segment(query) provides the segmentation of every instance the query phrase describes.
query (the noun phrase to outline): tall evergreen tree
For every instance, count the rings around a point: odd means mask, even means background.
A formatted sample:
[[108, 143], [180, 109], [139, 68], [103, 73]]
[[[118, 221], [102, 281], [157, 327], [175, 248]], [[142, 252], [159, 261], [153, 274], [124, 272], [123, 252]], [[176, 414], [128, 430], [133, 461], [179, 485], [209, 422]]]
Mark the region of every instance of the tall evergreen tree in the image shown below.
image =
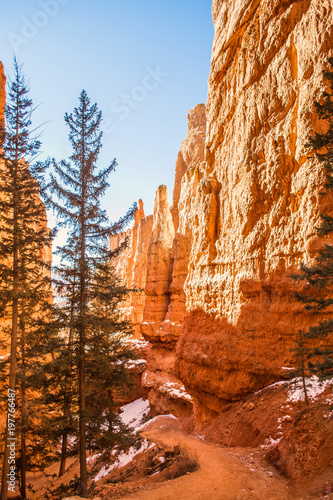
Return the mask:
[[[102, 350], [106, 361], [108, 356], [115, 356], [114, 337], [115, 330], [111, 325], [116, 323], [119, 334], [128, 330], [115, 316], [114, 312], [109, 314], [108, 321], [105, 312], [96, 314], [97, 309], [92, 309], [97, 300], [96, 289], [100, 287], [101, 280], [98, 269], [112, 258], [112, 254], [109, 250], [109, 237], [112, 232], [121, 230], [133, 218], [135, 206], [131, 207], [127, 214], [111, 227], [100, 205], [100, 199], [109, 185], [107, 179], [116, 166], [116, 159], [105, 169], [98, 171], [96, 164], [101, 148], [102, 133], [100, 127], [102, 116], [96, 104], [92, 105], [84, 89], [79, 97], [79, 107], [71, 114], [65, 114], [65, 121], [69, 128], [69, 139], [74, 149], [69, 161], [53, 162], [55, 173], [51, 180], [52, 190], [58, 197], [59, 201], [53, 203], [63, 226], [69, 227], [69, 241], [75, 241], [75, 259], [77, 271], [75, 294], [67, 288], [67, 293], [74, 297], [75, 303], [70, 305], [75, 312], [71, 319], [75, 339], [73, 345], [78, 376], [77, 392], [79, 429], [78, 434], [81, 493], [85, 498], [88, 494], [86, 456], [88, 434], [92, 424], [92, 408], [96, 408], [94, 392], [103, 378], [106, 386], [112, 383], [111, 364], [108, 369], [106, 363], [102, 365]], [[70, 268], [73, 263], [73, 254], [67, 244], [63, 254], [65, 265], [68, 260]], [[114, 285], [108, 292], [109, 296], [116, 293]], [[101, 416], [99, 412], [94, 417], [95, 422]], [[97, 342], [101, 350], [97, 352]]]
[[[296, 294], [297, 299], [303, 303], [306, 310], [312, 311], [319, 316], [326, 312], [326, 318], [315, 326], [311, 326], [304, 336], [315, 341], [315, 347], [307, 351], [306, 355], [309, 359], [309, 367], [311, 372], [315, 373], [321, 378], [333, 377], [333, 316], [329, 317], [333, 302], [333, 245], [325, 244], [317, 256], [312, 266], [301, 265], [302, 274], [297, 278], [307, 280], [308, 286], [306, 293]], [[326, 179], [324, 195], [333, 194], [333, 58], [328, 59], [330, 68], [322, 72], [329, 86], [329, 91], [323, 93], [321, 101], [315, 103], [315, 108], [320, 119], [326, 120], [327, 127], [325, 132], [317, 132], [309, 138], [308, 147], [314, 151], [314, 156], [323, 167]], [[317, 233], [321, 237], [333, 234], [333, 213], [321, 213], [320, 218], [320, 223], [317, 229]]]
[[[39, 315], [40, 303], [49, 301], [51, 290], [49, 278], [49, 266], [43, 256], [47, 248], [51, 243], [51, 235], [46, 226], [46, 210], [40, 199], [40, 180], [43, 168], [38, 164], [29, 168], [28, 160], [34, 157], [40, 147], [40, 141], [30, 134], [32, 102], [28, 97], [28, 88], [20, 67], [15, 58], [14, 63], [14, 77], [10, 84], [5, 112], [6, 126], [1, 132], [1, 141], [3, 145], [0, 162], [0, 291], [2, 316], [8, 320], [3, 322], [2, 336], [8, 335], [10, 339], [10, 358], [1, 364], [9, 363], [7, 393], [16, 396], [16, 412], [15, 425], [15, 437], [20, 433], [20, 447], [21, 495], [25, 499], [26, 444], [25, 435], [27, 424], [27, 392], [25, 383], [27, 372], [27, 352], [29, 340], [34, 339], [32, 320]], [[12, 414], [8, 403], [2, 476], [1, 500], [6, 500], [8, 493], [9, 451], [8, 443], [13, 443], [13, 429], [10, 425]]]

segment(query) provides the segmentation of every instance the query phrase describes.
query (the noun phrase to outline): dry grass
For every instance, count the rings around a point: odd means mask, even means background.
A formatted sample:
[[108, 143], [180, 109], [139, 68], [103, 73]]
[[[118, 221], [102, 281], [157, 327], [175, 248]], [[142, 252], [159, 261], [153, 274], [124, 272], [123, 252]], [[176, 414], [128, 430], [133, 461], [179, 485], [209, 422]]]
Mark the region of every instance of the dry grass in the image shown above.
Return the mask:
[[180, 452], [175, 461], [166, 471], [166, 479], [169, 480], [177, 478], [182, 476], [188, 473], [194, 472], [199, 469], [199, 463], [198, 458], [194, 455], [189, 453], [185, 448], [181, 448]]

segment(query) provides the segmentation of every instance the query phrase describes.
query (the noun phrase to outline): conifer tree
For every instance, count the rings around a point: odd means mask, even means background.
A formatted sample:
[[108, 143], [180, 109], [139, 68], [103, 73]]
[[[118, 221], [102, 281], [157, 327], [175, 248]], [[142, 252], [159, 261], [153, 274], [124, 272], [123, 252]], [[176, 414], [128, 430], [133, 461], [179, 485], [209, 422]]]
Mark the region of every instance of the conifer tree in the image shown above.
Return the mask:
[[[73, 307], [75, 312], [72, 322], [74, 339], [73, 348], [78, 377], [76, 388], [78, 419], [78, 437], [80, 468], [80, 494], [85, 497], [88, 495], [86, 453], [89, 442], [89, 429], [96, 425], [100, 430], [102, 421], [101, 398], [96, 402], [96, 390], [108, 387], [112, 390], [112, 373], [115, 374], [117, 364], [107, 366], [104, 360], [109, 360], [110, 356], [118, 356], [118, 372], [123, 363], [113, 344], [115, 328], [111, 325], [117, 323], [117, 332], [124, 333], [129, 329], [119, 319], [112, 310], [114, 303], [110, 302], [110, 315], [97, 310], [96, 301], [101, 300], [101, 269], [112, 257], [112, 252], [108, 251], [109, 237], [112, 232], [122, 230], [134, 215], [135, 206], [131, 207], [127, 214], [111, 227], [105, 213], [101, 208], [100, 200], [108, 185], [107, 178], [117, 165], [114, 159], [107, 168], [98, 171], [96, 164], [100, 152], [102, 135], [100, 128], [102, 116], [96, 104], [92, 105], [84, 89], [80, 95], [78, 107], [70, 114], [65, 113], [65, 121], [69, 128], [69, 139], [74, 149], [69, 161], [53, 162], [55, 173], [51, 178], [52, 192], [58, 196], [59, 202], [52, 202], [63, 225], [69, 228], [69, 241], [75, 241], [77, 270], [75, 292], [67, 287], [66, 280], [64, 286], [67, 291], [67, 302], [70, 295], [74, 303], [69, 298], [69, 307]], [[73, 263], [73, 256], [68, 244], [63, 251], [64, 267], [69, 259], [69, 268]], [[121, 295], [113, 285], [104, 296]]]
[[[312, 266], [301, 265], [302, 274], [297, 278], [308, 281], [308, 289], [306, 293], [295, 294], [297, 299], [304, 304], [306, 310], [312, 311], [318, 316], [325, 312], [328, 316], [333, 304], [333, 246], [326, 243], [317, 256]], [[315, 103], [315, 108], [320, 119], [326, 120], [327, 124], [326, 132], [317, 132], [309, 138], [308, 147], [314, 151], [314, 155], [324, 170], [326, 179], [324, 195], [333, 194], [333, 58], [328, 59], [330, 68], [322, 72], [329, 86], [329, 91], [323, 93], [321, 101]], [[307, 351], [306, 355], [309, 360], [309, 367], [311, 372], [316, 374], [323, 379], [333, 376], [333, 312], [332, 317], [321, 321], [315, 326], [311, 326], [304, 336], [315, 341], [315, 347]], [[323, 213], [320, 216], [320, 222], [317, 232], [320, 237], [324, 237], [328, 235], [333, 235], [333, 218], [331, 214]]]
[[[28, 366], [27, 352], [29, 348], [29, 341], [34, 338], [33, 329], [33, 317], [37, 318], [40, 313], [40, 304], [49, 302], [51, 290], [49, 278], [49, 266], [43, 257], [45, 250], [51, 243], [51, 235], [46, 226], [46, 214], [44, 205], [40, 201], [40, 180], [44, 170], [39, 163], [29, 168], [27, 160], [32, 159], [40, 148], [40, 141], [30, 134], [32, 102], [28, 97], [28, 88], [20, 66], [14, 58], [14, 77], [10, 84], [5, 112], [6, 126], [1, 132], [1, 141], [3, 148], [1, 152], [0, 165], [0, 284], [1, 312], [6, 321], [2, 320], [3, 329], [0, 335], [10, 337], [10, 357], [2, 362], [2, 366], [9, 362], [6, 394], [15, 395], [16, 408], [14, 426], [11, 418], [10, 403], [7, 404], [4, 456], [2, 474], [1, 500], [6, 500], [8, 493], [9, 453], [8, 443], [13, 443], [12, 437], [20, 438], [20, 448], [21, 496], [25, 499], [26, 443], [25, 436], [28, 416], [26, 379]], [[15, 463], [15, 475], [17, 479], [17, 463]], [[16, 457], [18, 452], [16, 445]]]

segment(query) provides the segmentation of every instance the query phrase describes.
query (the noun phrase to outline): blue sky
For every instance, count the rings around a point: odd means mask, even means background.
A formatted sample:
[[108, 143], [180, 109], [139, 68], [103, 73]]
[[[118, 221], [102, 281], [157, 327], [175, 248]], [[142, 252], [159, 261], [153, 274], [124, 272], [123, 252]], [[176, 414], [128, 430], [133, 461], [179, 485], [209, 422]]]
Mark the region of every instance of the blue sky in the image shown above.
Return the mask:
[[71, 112], [78, 103], [79, 94], [83, 88], [103, 112], [104, 128], [103, 148], [100, 158], [101, 168], [116, 156], [119, 165], [110, 178], [110, 187], [102, 202], [112, 221], [124, 214], [129, 206], [140, 198], [144, 201], [146, 214], [152, 213], [155, 192], [159, 184], [167, 184], [171, 200], [174, 176], [174, 167], [178, 150], [187, 130], [187, 113], [194, 105], [206, 101], [213, 32], [210, 0], [157, 0], [10, 0], [1, 4], [0, 33], [0, 60], [4, 63], [6, 76], [10, 74], [14, 50], [19, 61], [24, 63], [24, 71], [30, 82], [30, 93], [35, 105], [40, 105], [34, 114], [33, 122], [35, 126], [45, 122], [42, 140], [44, 155], [59, 159], [68, 157], [71, 151], [67, 137], [68, 131], [63, 119], [64, 112]]

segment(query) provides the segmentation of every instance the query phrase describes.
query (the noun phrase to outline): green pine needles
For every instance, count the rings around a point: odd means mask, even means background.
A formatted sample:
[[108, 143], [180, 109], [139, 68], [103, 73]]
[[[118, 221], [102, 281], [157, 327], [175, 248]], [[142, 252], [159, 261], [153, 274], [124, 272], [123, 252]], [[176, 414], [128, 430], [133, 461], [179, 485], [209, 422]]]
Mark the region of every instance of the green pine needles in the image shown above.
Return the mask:
[[[56, 269], [57, 285], [64, 302], [62, 307], [67, 330], [67, 399], [63, 396], [63, 413], [65, 417], [63, 431], [63, 463], [66, 455], [65, 445], [73, 419], [78, 422], [77, 437], [80, 461], [80, 494], [86, 497], [88, 493], [86, 449], [104, 449], [120, 443], [126, 433], [117, 415], [114, 399], [115, 391], [130, 385], [126, 362], [134, 355], [124, 346], [123, 337], [132, 332], [130, 325], [120, 317], [119, 306], [129, 291], [118, 282], [111, 261], [119, 249], [111, 253], [109, 243], [110, 235], [124, 228], [133, 218], [136, 206], [132, 206], [124, 217], [111, 226], [105, 212], [101, 209], [100, 200], [109, 185], [107, 181], [109, 175], [117, 167], [114, 159], [104, 170], [98, 170], [96, 164], [101, 148], [102, 133], [100, 127], [102, 116], [96, 105], [91, 103], [84, 89], [79, 97], [79, 106], [70, 114], [65, 113], [65, 121], [69, 128], [69, 137], [73, 150], [69, 161], [53, 162], [55, 174], [51, 176], [51, 190], [59, 201], [50, 201], [60, 218], [60, 226], [68, 227], [68, 239], [66, 244], [58, 250], [62, 264]], [[65, 470], [62, 463], [60, 474]]]
[[[29, 455], [26, 437], [31, 429], [32, 395], [26, 379], [36, 363], [37, 343], [42, 340], [36, 334], [43, 309], [49, 305], [52, 297], [50, 265], [46, 256], [51, 253], [52, 232], [48, 231], [45, 208], [40, 199], [40, 181], [44, 169], [40, 164], [32, 165], [29, 169], [28, 159], [33, 159], [40, 148], [40, 141], [30, 133], [31, 115], [33, 111], [32, 102], [28, 97], [28, 87], [22, 73], [22, 69], [14, 58], [14, 78], [10, 83], [5, 113], [7, 126], [1, 132], [1, 142], [3, 146], [0, 157], [0, 307], [2, 317], [1, 326], [1, 338], [7, 338], [10, 345], [10, 356], [1, 363], [1, 377], [5, 387], [14, 392], [16, 401], [15, 435], [17, 443], [16, 455], [21, 458], [15, 465], [15, 476], [20, 469], [20, 486], [22, 499], [26, 497], [26, 482], [25, 478]], [[5, 446], [2, 479], [1, 500], [7, 499], [9, 465], [8, 460], [9, 447]], [[11, 435], [11, 429], [8, 425], [10, 413], [7, 405], [7, 426], [5, 432], [5, 443], [9, 442]], [[7, 389], [4, 395], [2, 405], [7, 404]]]
[[[88, 497], [87, 450], [108, 451], [125, 449], [135, 442], [133, 434], [123, 424], [118, 414], [119, 400], [130, 392], [134, 384], [127, 367], [134, 354], [126, 345], [125, 337], [133, 332], [130, 324], [121, 317], [120, 306], [130, 291], [119, 282], [112, 263], [127, 242], [110, 252], [109, 236], [124, 229], [132, 219], [136, 208], [135, 203], [117, 223], [110, 224], [100, 202], [108, 186], [108, 178], [117, 166], [115, 158], [104, 170], [97, 169], [97, 162], [102, 145], [101, 114], [96, 105], [91, 103], [85, 91], [81, 93], [78, 107], [65, 117], [73, 152], [68, 160], [27, 163], [35, 158], [42, 144], [31, 129], [32, 102], [28, 96], [28, 88], [20, 66], [14, 59], [14, 79], [10, 84], [6, 108], [6, 126], [0, 130], [0, 293], [0, 332], [5, 350], [10, 344], [10, 354], [0, 359], [0, 382], [6, 389], [0, 399], [2, 409], [7, 412], [7, 425], [2, 437], [7, 444], [13, 433], [7, 389], [16, 395], [15, 436], [16, 450], [15, 477], [20, 483], [21, 498], [26, 498], [26, 471], [43, 469], [60, 457], [59, 477], [65, 473], [67, 456], [79, 452], [80, 466], [79, 494]], [[41, 195], [57, 213], [59, 227], [66, 227], [68, 236], [66, 243], [57, 249], [60, 264], [55, 267], [52, 280], [50, 256], [53, 234], [47, 227], [46, 211]], [[1, 500], [8, 500], [9, 459], [10, 447], [4, 446]], [[45, 170], [53, 166], [48, 184], [45, 180]], [[59, 300], [53, 303], [54, 291]]]

